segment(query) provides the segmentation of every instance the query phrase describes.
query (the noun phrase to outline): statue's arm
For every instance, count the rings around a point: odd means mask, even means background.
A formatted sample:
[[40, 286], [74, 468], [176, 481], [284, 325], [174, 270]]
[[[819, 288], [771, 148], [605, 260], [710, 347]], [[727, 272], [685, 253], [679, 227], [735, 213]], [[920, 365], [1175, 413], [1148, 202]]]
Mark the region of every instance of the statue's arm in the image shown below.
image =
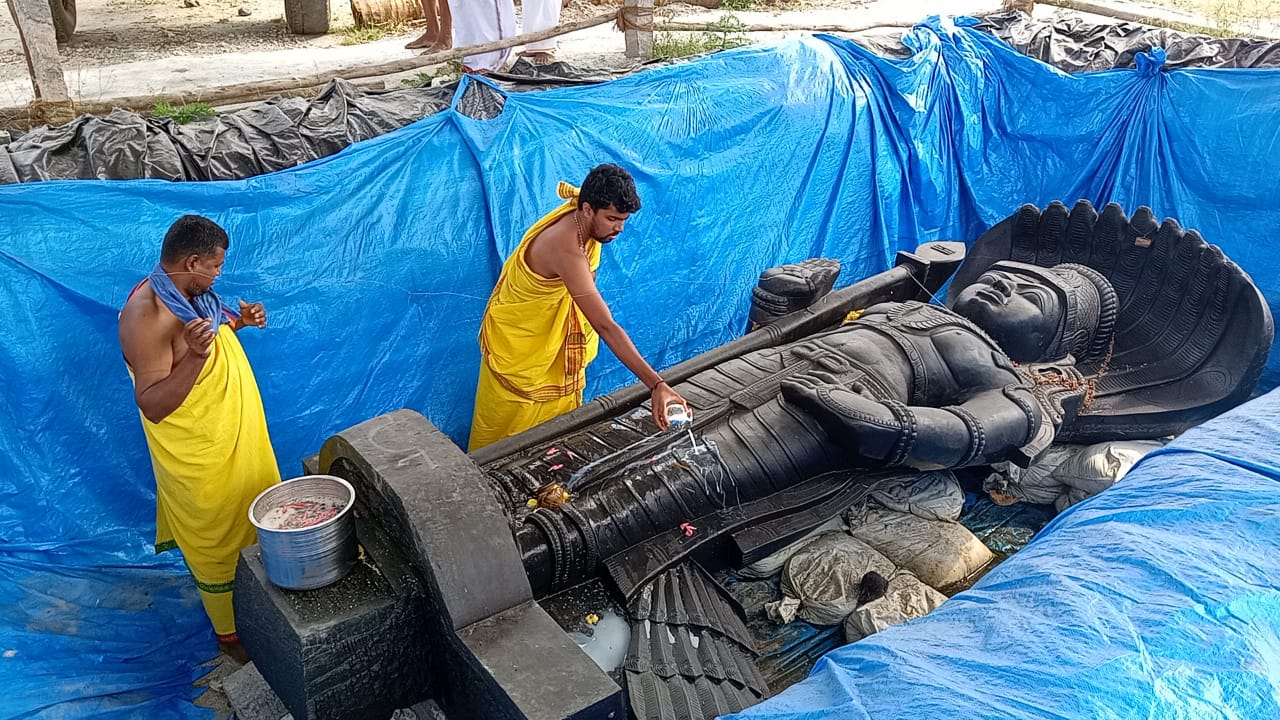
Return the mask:
[[1019, 385], [983, 391], [956, 405], [939, 408], [907, 405], [892, 401], [882, 401], [858, 384], [847, 388], [816, 373], [790, 379], [782, 386], [783, 398], [817, 420], [835, 443], [862, 459], [888, 465], [905, 465], [922, 469], [949, 468], [987, 464], [1005, 459], [1032, 439], [1041, 422], [1041, 409], [1029, 390]]

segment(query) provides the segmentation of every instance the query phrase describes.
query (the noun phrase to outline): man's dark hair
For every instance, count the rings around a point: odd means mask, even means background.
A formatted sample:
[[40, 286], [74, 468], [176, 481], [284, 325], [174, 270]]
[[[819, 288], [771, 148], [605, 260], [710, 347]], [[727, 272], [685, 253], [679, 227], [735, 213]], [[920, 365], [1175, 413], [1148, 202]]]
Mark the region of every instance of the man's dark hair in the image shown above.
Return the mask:
[[589, 204], [593, 210], [601, 210], [611, 207], [618, 212], [628, 214], [639, 211], [641, 204], [633, 178], [626, 170], [616, 164], [601, 164], [590, 171], [580, 189], [579, 204]]
[[161, 258], [162, 262], [171, 263], [193, 254], [205, 257], [215, 254], [218, 247], [229, 250], [229, 238], [225, 230], [212, 220], [199, 215], [184, 215], [171, 225], [163, 241]]

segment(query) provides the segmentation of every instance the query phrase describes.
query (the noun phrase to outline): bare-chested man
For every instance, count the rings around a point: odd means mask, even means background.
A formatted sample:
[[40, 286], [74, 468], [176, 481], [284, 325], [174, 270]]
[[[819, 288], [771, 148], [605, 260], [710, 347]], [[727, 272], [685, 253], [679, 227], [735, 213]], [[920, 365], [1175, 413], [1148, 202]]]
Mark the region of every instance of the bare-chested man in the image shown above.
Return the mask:
[[469, 447], [473, 451], [574, 409], [582, 403], [586, 367], [596, 355], [601, 337], [626, 367], [650, 389], [654, 422], [667, 429], [666, 407], [686, 403], [642, 357], [624, 329], [616, 321], [594, 282], [602, 246], [619, 236], [627, 220], [641, 205], [632, 176], [617, 165], [603, 164], [590, 171], [580, 190], [562, 182], [557, 190], [567, 201], [533, 225], [506, 263], [486, 309], [480, 335], [482, 361]]
[[280, 480], [256, 380], [234, 332], [246, 326], [266, 327], [266, 314], [262, 304], [240, 301], [238, 310], [225, 305], [211, 287], [222, 271], [230, 241], [225, 230], [207, 218], [187, 214], [175, 222], [165, 236], [158, 266], [132, 292], [119, 316], [120, 343], [135, 387], [135, 397], [150, 452], [157, 485], [157, 552], [179, 547], [191, 572], [223, 650], [242, 663], [247, 659], [236, 635], [231, 596], [238, 552], [255, 541], [255, 532], [247, 517], [248, 506], [259, 492]]

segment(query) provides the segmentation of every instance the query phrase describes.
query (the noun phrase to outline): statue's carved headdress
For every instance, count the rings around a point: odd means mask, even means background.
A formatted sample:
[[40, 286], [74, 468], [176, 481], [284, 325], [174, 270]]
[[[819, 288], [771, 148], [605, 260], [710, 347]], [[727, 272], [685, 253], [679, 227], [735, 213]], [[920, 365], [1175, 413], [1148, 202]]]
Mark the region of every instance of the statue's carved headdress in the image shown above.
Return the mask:
[[1085, 265], [1074, 263], [1059, 264], [1050, 268], [1024, 263], [1000, 261], [989, 268], [1034, 277], [1055, 292], [1063, 309], [1063, 317], [1056, 340], [1046, 351], [1046, 361], [1060, 360], [1070, 354], [1079, 364], [1100, 363], [1108, 354], [1114, 334], [1117, 311], [1117, 296], [1110, 282], [1101, 274]]
[[[1248, 275], [1193, 230], [1184, 230], [1173, 218], [1158, 222], [1149, 208], [1139, 206], [1130, 217], [1113, 202], [1100, 213], [1083, 199], [1070, 209], [1056, 201], [1042, 210], [1028, 204], [977, 239], [951, 283], [951, 299], [987, 270], [1004, 262], [1040, 267], [1038, 276], [1055, 288], [1067, 307], [1059, 352], [1071, 354], [1097, 391], [1091, 406], [1058, 439], [1073, 442], [1090, 442], [1123, 433], [1130, 437], [1174, 434], [1248, 399], [1258, 381], [1272, 344], [1273, 324], [1269, 308]], [[1099, 309], [1097, 328], [1089, 328], [1094, 306]]]

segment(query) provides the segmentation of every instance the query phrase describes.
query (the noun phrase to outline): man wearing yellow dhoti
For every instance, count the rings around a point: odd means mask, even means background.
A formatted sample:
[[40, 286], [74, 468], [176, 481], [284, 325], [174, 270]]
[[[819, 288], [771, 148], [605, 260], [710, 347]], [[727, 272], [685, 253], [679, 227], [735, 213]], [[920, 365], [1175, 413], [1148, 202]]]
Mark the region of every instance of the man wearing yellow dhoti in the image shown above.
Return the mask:
[[586, 368], [596, 355], [600, 337], [651, 392], [653, 416], [660, 429], [667, 429], [666, 407], [686, 403], [642, 357], [622, 327], [614, 320], [594, 281], [602, 246], [617, 238], [629, 216], [641, 207], [632, 176], [617, 165], [603, 164], [590, 171], [580, 190], [561, 181], [557, 193], [567, 201], [535, 223], [504, 265], [485, 312], [479, 337], [482, 359], [469, 447], [473, 451], [574, 409], [582, 403]]
[[241, 662], [247, 659], [235, 633], [231, 593], [239, 550], [255, 542], [255, 532], [247, 517], [248, 506], [259, 492], [280, 480], [256, 380], [234, 332], [246, 326], [266, 327], [266, 314], [262, 304], [240, 301], [238, 309], [226, 305], [211, 287], [220, 274], [230, 242], [225, 231], [209, 219], [190, 215], [178, 219], [165, 235], [159, 265], [131, 293], [119, 317], [121, 347], [135, 387], [135, 397], [152, 460], [157, 487], [156, 553], [178, 547], [191, 571], [222, 649]]

